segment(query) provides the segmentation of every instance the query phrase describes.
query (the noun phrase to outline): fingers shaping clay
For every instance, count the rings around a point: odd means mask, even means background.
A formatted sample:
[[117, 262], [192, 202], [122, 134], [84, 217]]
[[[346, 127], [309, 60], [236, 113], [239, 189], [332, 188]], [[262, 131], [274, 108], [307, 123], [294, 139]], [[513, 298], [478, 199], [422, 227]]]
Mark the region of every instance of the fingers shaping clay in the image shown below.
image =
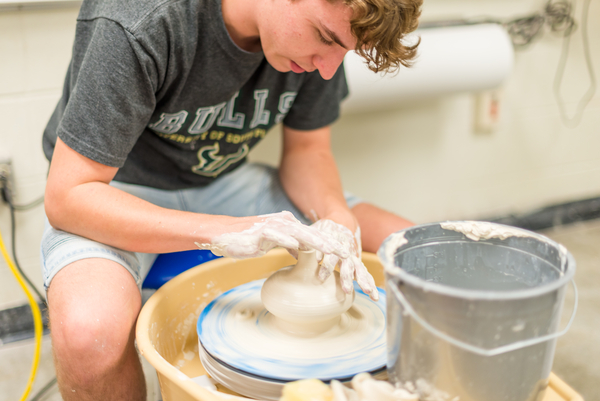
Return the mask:
[[304, 336], [313, 336], [325, 332], [340, 322], [341, 315], [351, 307], [354, 301], [355, 293], [345, 294], [340, 284], [339, 273], [335, 271], [328, 278], [323, 281], [318, 276], [319, 267], [314, 249], [313, 251], [299, 251], [297, 264], [281, 269], [269, 277], [263, 285], [261, 292], [261, 299], [266, 309], [276, 317], [275, 322], [281, 330], [293, 334]]

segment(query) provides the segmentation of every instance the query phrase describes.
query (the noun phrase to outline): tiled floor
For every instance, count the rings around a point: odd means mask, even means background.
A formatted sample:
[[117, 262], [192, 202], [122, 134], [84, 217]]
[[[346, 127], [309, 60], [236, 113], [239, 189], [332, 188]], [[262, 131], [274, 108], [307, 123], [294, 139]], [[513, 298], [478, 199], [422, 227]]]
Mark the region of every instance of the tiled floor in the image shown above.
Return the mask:
[[[5, 345], [0, 348], [0, 398], [2, 401], [15, 400], [19, 400], [27, 384], [30, 372], [34, 349], [34, 340], [26, 340]], [[42, 342], [42, 350], [37, 375], [32, 390], [31, 395], [33, 395], [46, 385], [55, 376], [53, 366], [50, 341], [47, 335]], [[60, 397], [48, 397], [43, 400], [60, 400]]]
[[[577, 264], [577, 271], [575, 277], [579, 291], [579, 306], [575, 320], [569, 332], [558, 341], [553, 370], [564, 380], [582, 395], [586, 401], [600, 401], [600, 219], [547, 230], [543, 233], [565, 246], [575, 257]], [[27, 383], [33, 352], [33, 341], [29, 340], [6, 345], [0, 347], [0, 401], [18, 400]], [[34, 394], [54, 377], [49, 337], [45, 337], [43, 344], [39, 370], [31, 395]], [[158, 399], [155, 377], [150, 369], [145, 365], [149, 387], [149, 401]], [[573, 291], [568, 289], [563, 318], [565, 324], [573, 304]], [[62, 400], [55, 385], [41, 401], [57, 401]]]
[[[565, 246], [574, 256], [577, 266], [575, 277], [579, 294], [579, 304], [576, 316], [571, 328], [562, 338], [558, 340], [553, 369], [555, 373], [583, 396], [586, 401], [600, 401], [600, 221], [596, 220], [547, 230], [542, 233]], [[573, 304], [573, 292], [568, 289], [563, 314], [563, 323], [566, 323]]]

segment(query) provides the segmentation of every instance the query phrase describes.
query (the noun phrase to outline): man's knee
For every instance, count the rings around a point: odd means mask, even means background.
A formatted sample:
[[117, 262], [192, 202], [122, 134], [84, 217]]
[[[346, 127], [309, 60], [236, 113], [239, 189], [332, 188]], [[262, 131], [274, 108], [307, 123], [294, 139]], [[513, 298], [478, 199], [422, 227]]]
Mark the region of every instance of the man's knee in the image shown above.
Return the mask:
[[[123, 311], [115, 310], [113, 315], [101, 314], [96, 310], [85, 310], [78, 304], [69, 310], [60, 312], [60, 317], [52, 318], [52, 311], [50, 325], [54, 347], [58, 346], [62, 343], [75, 354], [83, 352], [118, 353], [124, 349], [133, 331], [134, 319], [119, 315]], [[126, 313], [131, 316], [134, 313]]]
[[358, 221], [361, 228], [361, 233], [363, 250], [375, 253], [378, 249], [385, 238], [391, 234], [400, 230], [415, 225], [411, 221], [371, 204], [362, 202], [354, 206], [352, 210]]
[[[67, 266], [70, 271], [61, 272], [55, 277], [49, 289], [49, 313], [51, 337], [56, 361], [64, 371], [77, 381], [83, 381], [115, 368], [133, 346], [134, 327], [141, 305], [140, 296], [134, 281], [124, 268], [116, 266], [106, 267], [109, 277], [94, 271], [95, 267], [87, 268]], [[112, 280], [120, 275], [123, 282]]]

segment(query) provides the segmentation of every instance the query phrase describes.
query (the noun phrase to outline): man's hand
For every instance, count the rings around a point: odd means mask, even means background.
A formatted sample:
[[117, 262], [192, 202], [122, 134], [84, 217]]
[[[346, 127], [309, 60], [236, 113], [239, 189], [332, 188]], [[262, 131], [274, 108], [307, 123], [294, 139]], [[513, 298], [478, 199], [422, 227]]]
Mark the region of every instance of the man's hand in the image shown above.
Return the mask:
[[322, 219], [311, 225], [321, 232], [339, 241], [350, 256], [346, 258], [340, 258], [339, 255], [324, 253], [321, 263], [321, 268], [319, 272], [319, 278], [324, 281], [333, 271], [336, 265], [340, 262], [340, 277], [342, 288], [346, 293], [351, 293], [353, 289], [353, 280], [356, 276], [356, 281], [364, 292], [369, 295], [372, 300], [376, 301], [380, 298], [373, 278], [366, 268], [361, 259], [361, 251], [360, 228], [359, 226], [354, 234], [346, 227], [331, 220]]
[[217, 255], [239, 259], [262, 256], [270, 250], [276, 247], [282, 247], [292, 251], [314, 249], [323, 253], [337, 257], [346, 258], [350, 256], [348, 249], [337, 240], [320, 231], [314, 227], [304, 225], [294, 217], [292, 213], [286, 211], [277, 213], [260, 216], [261, 220], [245, 231], [225, 233], [212, 238], [210, 243], [206, 244], [195, 243], [202, 249], [208, 249]]

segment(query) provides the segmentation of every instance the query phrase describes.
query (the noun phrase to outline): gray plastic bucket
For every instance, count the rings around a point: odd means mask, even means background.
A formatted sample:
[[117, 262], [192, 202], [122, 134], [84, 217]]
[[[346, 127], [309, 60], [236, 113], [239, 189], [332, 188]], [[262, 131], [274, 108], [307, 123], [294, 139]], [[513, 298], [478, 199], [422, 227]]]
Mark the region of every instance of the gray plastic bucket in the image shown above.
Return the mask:
[[577, 301], [576, 287], [573, 281], [575, 261], [564, 247], [539, 234], [508, 226], [484, 222], [444, 222], [417, 226], [391, 234], [377, 251], [386, 274], [387, 308], [388, 375], [391, 383], [416, 388], [423, 399], [473, 401], [535, 401], [542, 400], [551, 369], [557, 337], [565, 333], [572, 323], [577, 303], [567, 327], [559, 331], [559, 322], [567, 283], [572, 282]]

